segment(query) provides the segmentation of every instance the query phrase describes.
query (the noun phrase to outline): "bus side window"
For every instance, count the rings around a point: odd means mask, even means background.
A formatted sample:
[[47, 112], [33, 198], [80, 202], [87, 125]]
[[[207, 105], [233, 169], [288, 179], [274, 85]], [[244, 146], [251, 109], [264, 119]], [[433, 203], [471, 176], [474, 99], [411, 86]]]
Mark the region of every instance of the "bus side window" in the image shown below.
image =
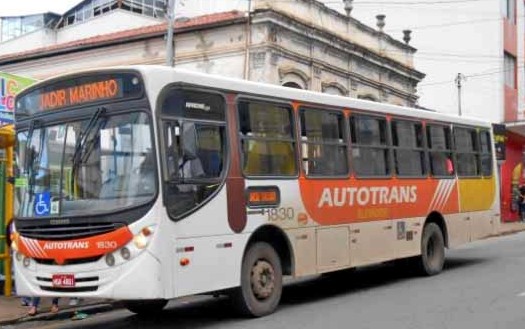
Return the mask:
[[240, 122], [240, 132], [243, 156], [243, 170], [246, 175], [251, 176], [291, 176], [296, 174], [297, 170], [296, 166], [295, 147], [293, 135], [291, 108], [270, 103], [241, 101], [238, 106]]
[[452, 154], [451, 131], [449, 126], [441, 125], [427, 125], [427, 138], [429, 151], [431, 175], [436, 176], [453, 176], [455, 173], [455, 166]]
[[[420, 177], [426, 174], [425, 154], [424, 149], [423, 127], [420, 122], [395, 119], [391, 121], [393, 152], [394, 162], [397, 175], [403, 177]], [[451, 161], [449, 165], [453, 165]]]
[[492, 151], [490, 135], [489, 131], [480, 131], [479, 135], [480, 139], [480, 151], [481, 171], [482, 176], [492, 176]]
[[342, 112], [329, 111], [316, 109], [305, 108], [300, 110], [301, 128], [301, 147], [303, 168], [306, 176], [329, 176], [344, 176], [348, 174], [347, 146], [344, 134], [344, 121]]
[[359, 115], [354, 115], [350, 118], [352, 149], [352, 157], [353, 169], [357, 176], [376, 176], [383, 177], [388, 176], [392, 173], [389, 164], [390, 160], [387, 129], [386, 118], [373, 116]]
[[480, 175], [479, 162], [479, 143], [476, 129], [470, 128], [454, 127], [454, 146], [457, 160], [457, 164], [456, 168], [458, 176], [464, 176], [471, 177]]

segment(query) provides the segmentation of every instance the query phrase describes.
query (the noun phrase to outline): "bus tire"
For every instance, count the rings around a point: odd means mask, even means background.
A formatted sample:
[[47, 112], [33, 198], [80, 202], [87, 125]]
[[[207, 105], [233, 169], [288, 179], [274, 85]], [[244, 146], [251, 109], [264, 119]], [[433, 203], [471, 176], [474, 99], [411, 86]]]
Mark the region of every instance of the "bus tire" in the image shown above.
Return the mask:
[[437, 224], [433, 223], [429, 223], [424, 227], [421, 242], [421, 255], [418, 263], [420, 271], [423, 275], [430, 276], [435, 275], [441, 272], [443, 268], [445, 257], [445, 250], [443, 233]]
[[123, 302], [125, 308], [131, 312], [136, 314], [140, 316], [148, 317], [153, 315], [153, 316], [161, 312], [168, 302], [168, 300], [160, 299], [155, 300], [127, 300]]
[[233, 306], [241, 315], [251, 317], [261, 317], [274, 312], [278, 305], [282, 294], [282, 268], [280, 259], [274, 248], [266, 242], [256, 242], [249, 247], [244, 257], [241, 270], [241, 286], [235, 290], [232, 296]]

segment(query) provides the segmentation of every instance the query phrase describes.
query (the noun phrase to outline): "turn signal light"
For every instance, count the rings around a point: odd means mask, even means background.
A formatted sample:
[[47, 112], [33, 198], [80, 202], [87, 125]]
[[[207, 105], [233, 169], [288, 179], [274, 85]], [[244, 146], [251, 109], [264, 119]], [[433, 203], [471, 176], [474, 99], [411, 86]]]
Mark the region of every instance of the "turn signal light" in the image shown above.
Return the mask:
[[143, 227], [140, 231], [133, 239], [135, 245], [138, 249], [142, 249], [146, 248], [150, 241], [151, 237], [155, 231], [155, 225], [149, 225], [151, 226]]
[[149, 235], [153, 234], [153, 229], [150, 227], [144, 227], [141, 231], [142, 234], [146, 237], [151, 236]]

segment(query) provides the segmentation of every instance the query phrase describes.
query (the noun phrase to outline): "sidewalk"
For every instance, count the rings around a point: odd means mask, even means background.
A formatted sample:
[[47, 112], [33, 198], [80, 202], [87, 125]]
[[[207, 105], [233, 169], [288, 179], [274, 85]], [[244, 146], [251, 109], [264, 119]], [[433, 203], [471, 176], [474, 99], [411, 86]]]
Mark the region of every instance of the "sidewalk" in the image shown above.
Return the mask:
[[506, 223], [501, 223], [499, 229], [499, 234], [495, 234], [492, 236], [498, 236], [510, 234], [515, 233], [522, 231], [525, 231], [525, 222], [510, 222]]
[[78, 305], [72, 306], [69, 305], [69, 298], [61, 298], [59, 301], [59, 312], [55, 314], [50, 313], [51, 303], [51, 298], [42, 298], [38, 314], [34, 316], [28, 316], [27, 314], [29, 307], [21, 305], [21, 297], [8, 297], [0, 296], [0, 326], [13, 324], [25, 321], [40, 320], [46, 320], [52, 318], [61, 319], [72, 318], [76, 311], [88, 314], [92, 314], [110, 311], [119, 306], [115, 301], [104, 299], [82, 299]]

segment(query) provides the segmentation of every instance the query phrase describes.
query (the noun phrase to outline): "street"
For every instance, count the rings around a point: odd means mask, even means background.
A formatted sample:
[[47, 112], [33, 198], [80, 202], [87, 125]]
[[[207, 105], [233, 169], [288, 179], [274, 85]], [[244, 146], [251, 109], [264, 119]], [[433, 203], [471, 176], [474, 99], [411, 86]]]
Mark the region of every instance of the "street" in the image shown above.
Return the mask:
[[317, 277], [292, 283], [285, 287], [280, 307], [276, 313], [260, 319], [240, 319], [233, 314], [226, 299], [218, 298], [198, 297], [170, 303], [160, 316], [150, 320], [141, 319], [126, 310], [119, 310], [91, 316], [87, 319], [79, 321], [64, 320], [23, 323], [9, 328], [226, 328], [354, 328], [387, 328], [391, 329], [428, 328], [523, 328], [525, 324], [525, 233], [521, 233], [482, 241], [448, 252], [444, 273], [434, 277], [419, 277], [411, 274], [401, 267], [388, 264], [360, 269], [344, 278]]

